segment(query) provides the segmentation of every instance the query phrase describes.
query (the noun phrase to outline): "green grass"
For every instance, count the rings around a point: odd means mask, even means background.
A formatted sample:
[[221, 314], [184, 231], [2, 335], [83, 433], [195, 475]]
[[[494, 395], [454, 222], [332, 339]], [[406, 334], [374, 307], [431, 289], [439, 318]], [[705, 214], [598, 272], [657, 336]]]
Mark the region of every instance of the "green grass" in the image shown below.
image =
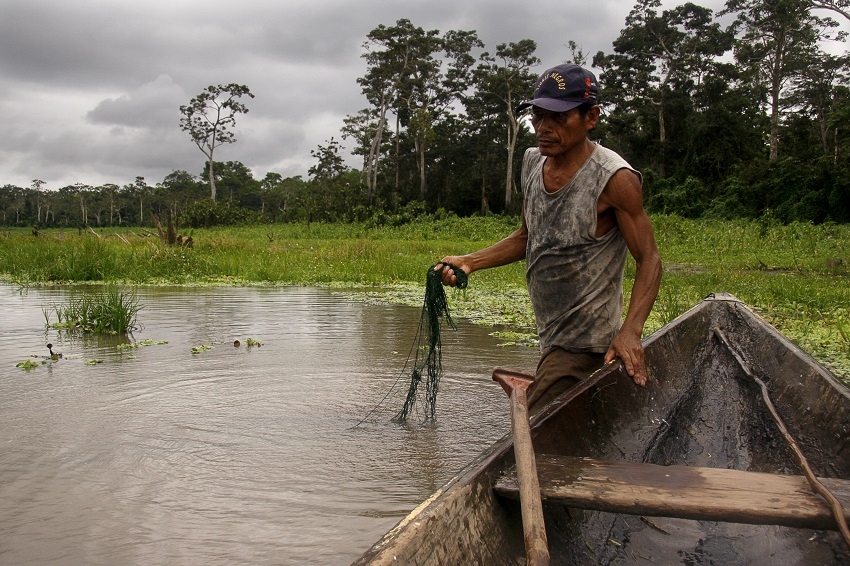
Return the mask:
[[[39, 238], [24, 229], [0, 232], [0, 270], [3, 279], [22, 285], [93, 282], [136, 285], [175, 284], [291, 284], [324, 285], [357, 289], [357, 297], [421, 305], [426, 269], [444, 256], [474, 251], [505, 236], [518, 226], [517, 218], [495, 216], [486, 218], [426, 218], [399, 227], [373, 227], [363, 224], [296, 224], [193, 230], [194, 248], [167, 247], [133, 229], [102, 229], [97, 234], [44, 230]], [[847, 381], [850, 375], [850, 225], [779, 224], [754, 221], [695, 221], [672, 216], [652, 217], [665, 269], [658, 300], [647, 324], [647, 333], [655, 330], [712, 293], [728, 292], [746, 302], [776, 327]], [[468, 290], [449, 293], [453, 315], [492, 325], [525, 343], [535, 328], [526, 290], [522, 263], [473, 274]], [[627, 294], [634, 276], [634, 265], [627, 265]]]
[[[65, 304], [52, 306], [53, 309], [43, 309], [46, 325], [52, 328], [71, 329], [100, 334], [126, 334], [131, 331], [137, 329], [137, 315], [141, 307], [135, 292], [125, 292], [112, 288], [102, 293], [86, 294], [79, 297], [71, 297]], [[56, 318], [56, 322], [51, 322], [51, 311]]]

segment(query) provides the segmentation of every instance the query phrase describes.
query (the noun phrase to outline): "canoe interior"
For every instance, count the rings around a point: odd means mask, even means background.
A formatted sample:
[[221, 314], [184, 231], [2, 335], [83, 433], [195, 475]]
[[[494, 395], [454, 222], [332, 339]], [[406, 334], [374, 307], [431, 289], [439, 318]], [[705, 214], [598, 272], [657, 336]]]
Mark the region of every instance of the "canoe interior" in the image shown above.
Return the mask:
[[[536, 453], [670, 465], [684, 465], [797, 475], [803, 474], [763, 404], [760, 392], [725, 345], [711, 331], [719, 327], [752, 373], [767, 383], [773, 403], [818, 477], [850, 479], [850, 393], [829, 373], [734, 297], [723, 295], [709, 298], [645, 340], [650, 381], [646, 388], [635, 387], [617, 363], [606, 367], [532, 416], [532, 434]], [[850, 553], [838, 533], [787, 527], [648, 517], [571, 509], [547, 504], [544, 509], [553, 564], [850, 564]], [[368, 550], [354, 564], [524, 564], [525, 558], [518, 503], [495, 495], [493, 487], [500, 475], [514, 466], [511, 438], [507, 436], [478, 458]]]

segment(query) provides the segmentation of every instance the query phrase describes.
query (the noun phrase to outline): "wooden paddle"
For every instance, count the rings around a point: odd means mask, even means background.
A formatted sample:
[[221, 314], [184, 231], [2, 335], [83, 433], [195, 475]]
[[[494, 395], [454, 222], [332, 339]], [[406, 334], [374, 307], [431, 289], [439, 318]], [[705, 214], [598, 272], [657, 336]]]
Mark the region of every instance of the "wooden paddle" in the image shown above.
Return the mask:
[[510, 399], [512, 428], [522, 519], [528, 566], [549, 566], [550, 558], [535, 457], [531, 436], [526, 391], [533, 382], [529, 375], [500, 368], [496, 368], [492, 378], [503, 387]]

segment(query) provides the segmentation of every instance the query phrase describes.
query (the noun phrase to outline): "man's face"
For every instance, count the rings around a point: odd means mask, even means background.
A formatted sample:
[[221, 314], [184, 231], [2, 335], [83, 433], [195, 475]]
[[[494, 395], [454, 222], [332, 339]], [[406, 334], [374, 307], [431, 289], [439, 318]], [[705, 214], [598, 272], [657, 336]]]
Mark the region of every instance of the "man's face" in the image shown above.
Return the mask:
[[537, 107], [532, 107], [531, 124], [534, 129], [541, 154], [545, 156], [554, 156], [567, 153], [586, 140], [587, 132], [595, 126], [598, 120], [598, 107], [594, 107], [583, 117], [577, 108], [564, 112], [553, 112]]

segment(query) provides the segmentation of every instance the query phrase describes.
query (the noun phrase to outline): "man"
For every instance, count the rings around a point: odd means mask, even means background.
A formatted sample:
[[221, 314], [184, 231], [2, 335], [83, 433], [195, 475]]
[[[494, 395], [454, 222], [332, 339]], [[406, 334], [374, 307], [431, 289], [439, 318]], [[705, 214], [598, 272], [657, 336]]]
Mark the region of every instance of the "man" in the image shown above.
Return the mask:
[[[489, 247], [467, 255], [444, 257], [434, 270], [442, 270], [442, 282], [447, 285], [456, 285], [456, 275], [449, 263], [469, 274], [480, 269], [502, 266], [522, 259], [527, 259], [527, 282], [537, 323], [541, 353], [534, 383], [528, 393], [530, 408], [539, 407], [617, 357], [622, 359], [627, 372], [638, 386], [645, 386], [647, 379], [644, 350], [640, 341], [644, 326], [658, 292], [662, 269], [651, 223], [643, 207], [640, 174], [614, 152], [591, 141], [587, 134], [599, 123], [598, 86], [595, 75], [577, 65], [567, 64], [548, 69], [536, 82], [532, 100], [520, 104], [518, 112], [531, 107], [531, 120], [538, 146], [527, 150], [522, 165], [523, 211], [521, 226], [508, 237]], [[622, 318], [623, 304], [622, 283], [627, 250], [635, 259], [637, 268], [627, 316]]]

